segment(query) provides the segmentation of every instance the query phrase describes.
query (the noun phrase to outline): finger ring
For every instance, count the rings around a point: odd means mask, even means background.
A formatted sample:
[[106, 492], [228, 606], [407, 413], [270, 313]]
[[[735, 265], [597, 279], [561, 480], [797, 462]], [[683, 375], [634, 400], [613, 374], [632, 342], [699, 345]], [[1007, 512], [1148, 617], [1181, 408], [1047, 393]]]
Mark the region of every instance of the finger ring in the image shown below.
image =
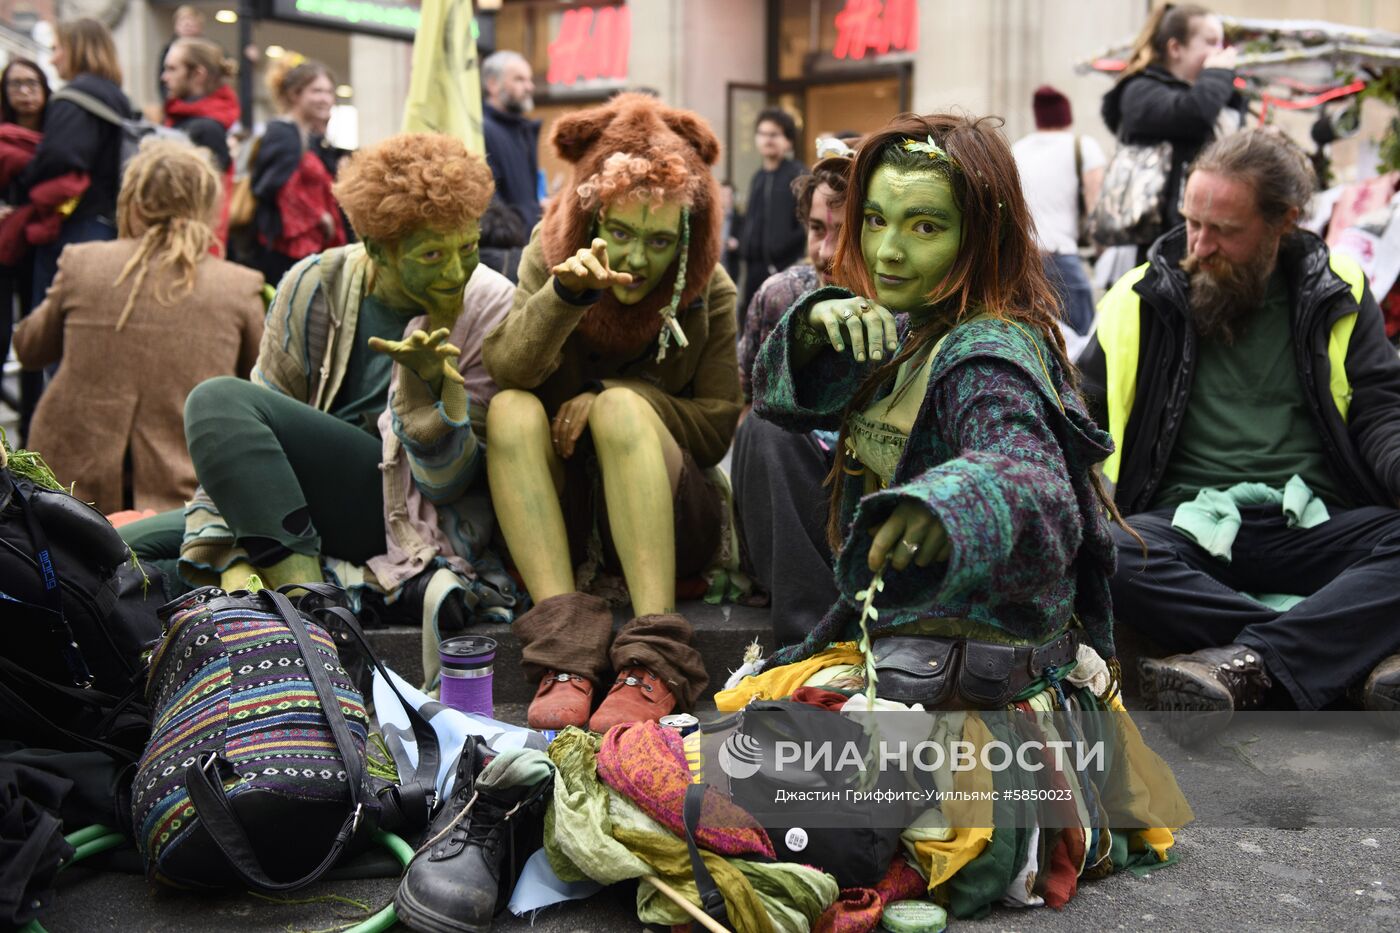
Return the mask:
[[848, 320], [852, 317], [853, 313], [849, 308], [843, 308], [841, 311], [841, 316], [843, 320]]
[[859, 306], [862, 311], [866, 311], [869, 310], [869, 302], [863, 299], [859, 301]]
[[919, 545], [908, 541], [906, 538], [901, 542], [912, 556], [917, 553], [919, 549]]
[[564, 422], [562, 423], [566, 424], [570, 424], [571, 420], [566, 418], [561, 420]]

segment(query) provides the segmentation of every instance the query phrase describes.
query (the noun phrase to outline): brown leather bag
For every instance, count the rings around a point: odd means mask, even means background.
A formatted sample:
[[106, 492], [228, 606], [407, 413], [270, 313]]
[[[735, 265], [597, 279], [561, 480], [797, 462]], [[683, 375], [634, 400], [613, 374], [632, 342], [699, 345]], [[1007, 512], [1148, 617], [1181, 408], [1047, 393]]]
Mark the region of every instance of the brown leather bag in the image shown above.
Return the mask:
[[228, 219], [229, 229], [234, 230], [250, 226], [254, 221], [257, 203], [252, 190], [252, 171], [259, 153], [262, 136], [253, 142], [249, 155], [247, 171], [235, 182], [231, 193]]

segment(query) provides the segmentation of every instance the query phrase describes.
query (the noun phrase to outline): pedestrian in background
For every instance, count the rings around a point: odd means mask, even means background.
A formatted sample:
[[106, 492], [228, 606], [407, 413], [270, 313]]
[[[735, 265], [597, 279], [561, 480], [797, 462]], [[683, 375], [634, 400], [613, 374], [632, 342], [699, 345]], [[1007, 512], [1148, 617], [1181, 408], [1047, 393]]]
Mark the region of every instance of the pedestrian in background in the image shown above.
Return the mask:
[[334, 177], [312, 142], [323, 139], [334, 103], [334, 77], [323, 63], [286, 54], [270, 70], [266, 81], [284, 115], [269, 122], [257, 148], [251, 171], [252, 192], [257, 204], [255, 215], [256, 241], [250, 265], [262, 272], [267, 283], [275, 285], [297, 260], [347, 242], [341, 213], [331, 191]]
[[221, 194], [215, 232], [220, 243], [228, 243], [228, 211], [233, 182], [233, 167], [227, 136], [240, 119], [241, 109], [237, 96], [227, 82], [237, 71], [237, 63], [225, 57], [219, 44], [203, 38], [181, 38], [172, 43], [165, 56], [162, 79], [167, 95], [164, 106], [164, 124], [182, 131], [195, 145], [205, 148], [210, 153], [214, 166], [221, 176]]
[[164, 80], [165, 72], [164, 63], [172, 47], [182, 39], [203, 38], [206, 21], [204, 13], [196, 6], [185, 4], [177, 7], [172, 18], [173, 34], [163, 49], [157, 64], [157, 87], [163, 102], [169, 93]]
[[797, 136], [797, 127], [792, 115], [777, 107], [762, 109], [755, 121], [755, 146], [762, 160], [762, 167], [752, 178], [740, 236], [740, 253], [744, 263], [744, 290], [739, 306], [739, 330], [741, 334], [748, 306], [757, 290], [768, 277], [787, 268], [803, 256], [807, 232], [797, 216], [797, 204], [792, 189], [792, 182], [808, 169], [793, 157]]
[[[50, 94], [46, 76], [37, 62], [15, 57], [0, 71], [0, 188], [4, 201], [0, 238], [5, 242], [4, 259], [0, 261], [0, 365], [8, 357], [17, 301], [19, 318], [23, 319], [33, 308], [33, 258], [22, 228], [30, 212], [14, 210], [21, 197], [16, 181], [32, 160], [42, 137], [42, 129]], [[43, 373], [21, 372], [18, 399], [14, 400], [20, 415], [18, 443], [22, 444], [43, 386]]]
[[1102, 149], [1093, 138], [1074, 134], [1070, 101], [1051, 85], [1042, 85], [1032, 95], [1036, 131], [1022, 138], [1012, 147], [1035, 228], [1037, 242], [1047, 277], [1058, 294], [1062, 319], [1081, 335], [1087, 334], [1092, 324], [1094, 311], [1093, 292], [1078, 251], [1081, 223], [1097, 201], [1106, 160]]
[[133, 109], [121, 89], [122, 73], [110, 31], [100, 22], [88, 17], [58, 24], [52, 63], [72, 97], [57, 96], [46, 109], [42, 140], [30, 165], [18, 183], [26, 192], [40, 183], [63, 176], [87, 176], [87, 183], [75, 207], [62, 223], [57, 240], [35, 248], [32, 301], [39, 305], [52, 282], [63, 247], [71, 243], [113, 239], [117, 235], [114, 220], [120, 176], [121, 127], [81, 106], [78, 96], [114, 111], [118, 116], [129, 116]]
[[534, 109], [532, 70], [528, 61], [518, 51], [500, 50], [487, 57], [482, 63], [481, 74], [485, 99], [483, 105], [483, 129], [487, 159], [495, 181], [497, 196], [517, 212], [524, 224], [527, 237], [539, 221], [542, 214], [539, 195], [538, 139], [541, 123], [526, 116]]
[[[1105, 95], [1101, 110], [1104, 122], [1123, 144], [1151, 146], [1168, 139], [1172, 144], [1172, 157], [1162, 201], [1163, 232], [1181, 223], [1180, 205], [1186, 167], [1207, 142], [1241, 127], [1245, 102], [1234, 86], [1236, 49], [1224, 47], [1223, 25], [1219, 17], [1198, 4], [1161, 4], [1155, 9], [1134, 44], [1128, 65], [1113, 88]], [[1145, 262], [1148, 243], [1139, 243], [1137, 263]]]

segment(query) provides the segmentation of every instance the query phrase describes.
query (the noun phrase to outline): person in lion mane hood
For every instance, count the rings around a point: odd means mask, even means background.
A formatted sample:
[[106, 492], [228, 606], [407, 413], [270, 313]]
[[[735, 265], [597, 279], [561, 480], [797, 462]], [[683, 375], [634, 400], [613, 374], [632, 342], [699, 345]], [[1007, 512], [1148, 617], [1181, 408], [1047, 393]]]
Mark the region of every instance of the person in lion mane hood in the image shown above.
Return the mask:
[[[525, 676], [540, 686], [527, 716], [530, 727], [552, 729], [583, 725], [600, 732], [618, 723], [658, 719], [676, 709], [690, 709], [708, 682], [689, 624], [675, 610], [676, 579], [703, 571], [719, 546], [723, 504], [701, 471], [720, 462], [730, 444], [741, 406], [735, 343], [735, 286], [721, 266], [719, 191], [711, 171], [720, 153], [719, 141], [703, 119], [642, 94], [626, 93], [601, 106], [558, 119], [550, 142], [572, 169], [571, 178], [550, 206], [522, 258], [512, 312], [484, 341], [483, 363], [501, 389], [488, 414], [490, 487], [501, 530], [535, 606], [513, 624], [522, 645]], [[623, 573], [635, 615], [613, 638], [611, 609], [603, 599], [577, 590], [574, 564], [590, 560]], [[593, 696], [610, 668], [617, 677], [602, 705], [592, 713]]]

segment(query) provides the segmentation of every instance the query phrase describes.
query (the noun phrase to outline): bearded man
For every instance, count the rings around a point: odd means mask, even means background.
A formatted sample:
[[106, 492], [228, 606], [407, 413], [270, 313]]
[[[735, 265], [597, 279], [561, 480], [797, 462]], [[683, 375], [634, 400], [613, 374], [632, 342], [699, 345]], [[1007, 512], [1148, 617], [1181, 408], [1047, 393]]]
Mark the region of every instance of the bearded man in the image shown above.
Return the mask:
[[1117, 448], [1103, 465], [1118, 505], [1147, 547], [1118, 527], [1119, 563], [1111, 588], [1117, 617], [1164, 648], [1187, 653], [1142, 662], [1143, 695], [1155, 709], [1212, 712], [1197, 725], [1197, 736], [1222, 727], [1235, 709], [1291, 703], [1304, 710], [1321, 709], [1352, 693], [1368, 710], [1400, 709], [1400, 587], [1400, 361], [1384, 336], [1380, 312], [1359, 267], [1295, 225], [1315, 185], [1303, 152], [1273, 131], [1251, 130], [1220, 139], [1198, 158], [1186, 186], [1182, 226], [1161, 237], [1149, 250], [1149, 261], [1121, 279], [1101, 302], [1097, 338], [1081, 360], [1089, 393]]

